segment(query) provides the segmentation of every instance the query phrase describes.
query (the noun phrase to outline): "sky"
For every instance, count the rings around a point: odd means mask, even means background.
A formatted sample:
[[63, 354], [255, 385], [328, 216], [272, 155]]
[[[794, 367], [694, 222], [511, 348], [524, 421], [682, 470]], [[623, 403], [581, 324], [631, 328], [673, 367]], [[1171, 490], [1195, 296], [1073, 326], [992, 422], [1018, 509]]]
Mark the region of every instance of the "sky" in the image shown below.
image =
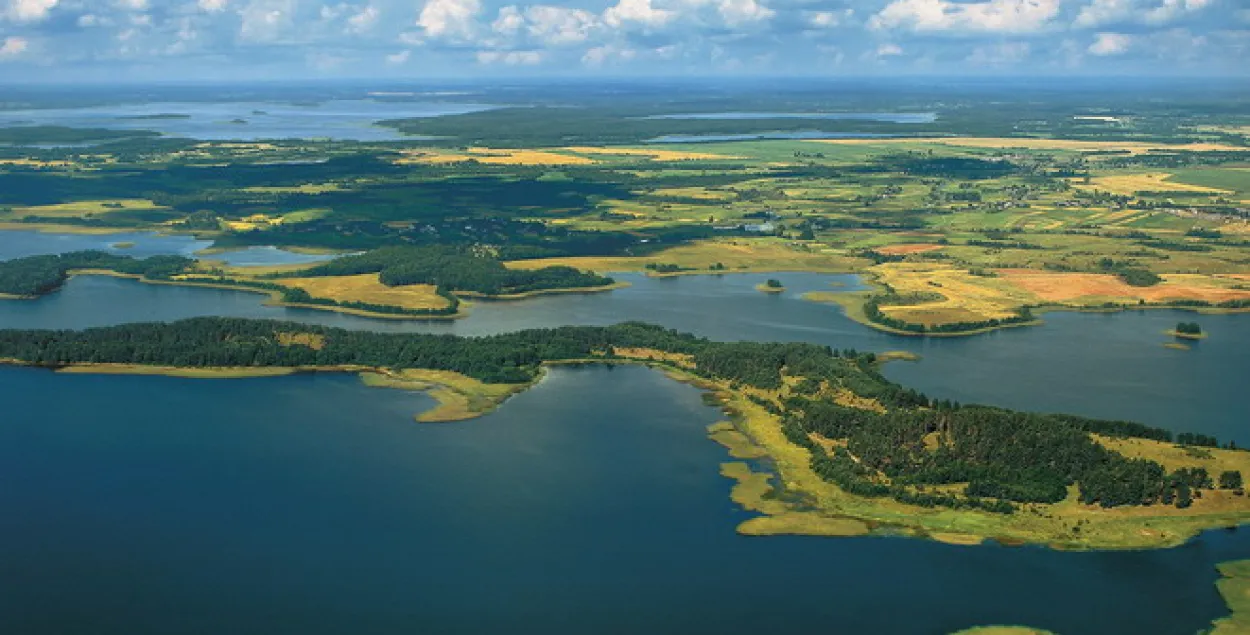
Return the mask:
[[0, 0], [0, 81], [254, 80], [340, 78], [629, 77], [975, 75], [1196, 76], [1250, 77], [1250, 0], [567, 0], [549, 3], [491, 0]]

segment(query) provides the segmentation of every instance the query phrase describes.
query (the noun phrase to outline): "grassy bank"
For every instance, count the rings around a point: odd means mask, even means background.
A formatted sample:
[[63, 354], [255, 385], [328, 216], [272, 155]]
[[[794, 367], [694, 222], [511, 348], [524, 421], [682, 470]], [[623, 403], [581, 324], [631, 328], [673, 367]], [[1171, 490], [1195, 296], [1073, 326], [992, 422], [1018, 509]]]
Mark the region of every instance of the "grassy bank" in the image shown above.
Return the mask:
[[408, 369], [397, 371], [376, 369], [360, 373], [362, 381], [369, 386], [423, 391], [436, 400], [438, 405], [434, 409], [418, 414], [415, 418], [421, 422], [448, 422], [472, 419], [494, 410], [508, 398], [528, 388], [531, 384], [487, 384], [455, 372], [434, 370]]
[[1215, 583], [1220, 593], [1231, 612], [1229, 616], [1216, 620], [1209, 635], [1245, 635], [1250, 632], [1250, 559], [1223, 563], [1217, 566], [1222, 578]]

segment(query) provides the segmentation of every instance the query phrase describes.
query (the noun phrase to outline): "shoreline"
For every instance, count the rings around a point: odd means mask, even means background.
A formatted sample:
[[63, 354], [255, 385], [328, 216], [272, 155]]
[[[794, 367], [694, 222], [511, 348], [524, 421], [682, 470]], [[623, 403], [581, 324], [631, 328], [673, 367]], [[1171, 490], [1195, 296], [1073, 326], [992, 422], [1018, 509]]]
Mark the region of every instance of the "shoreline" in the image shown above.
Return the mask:
[[[713, 426], [708, 437], [727, 448], [730, 458], [760, 461], [768, 470], [756, 470], [748, 463], [729, 461], [720, 466], [722, 474], [735, 481], [730, 498], [747, 510], [760, 514], [741, 523], [736, 530], [744, 535], [809, 535], [832, 536], [885, 535], [924, 538], [957, 545], [972, 545], [990, 541], [1006, 545], [1030, 544], [1064, 550], [1112, 550], [1166, 548], [1182, 545], [1203, 531], [1250, 523], [1250, 513], [1233, 511], [1200, 514], [1176, 512], [1148, 515], [1153, 509], [1108, 510], [1079, 505], [1072, 501], [1025, 507], [1010, 516], [975, 510], [919, 507], [884, 498], [870, 498], [849, 494], [817, 475], [811, 468], [809, 450], [789, 442], [782, 430], [781, 419], [751, 399], [769, 400], [778, 396], [758, 389], [734, 389], [725, 382], [699, 377], [676, 361], [640, 357], [647, 352], [639, 351], [632, 357], [592, 358], [549, 361], [542, 366], [628, 363], [656, 369], [673, 379], [711, 394], [729, 418], [729, 426]], [[439, 405], [414, 416], [418, 422], [464, 421], [488, 414], [512, 397], [545, 379], [546, 372], [525, 384], [488, 384], [447, 370], [377, 368], [364, 366], [229, 367], [205, 368], [96, 363], [56, 366], [0, 358], [0, 364], [47, 369], [57, 372], [127, 375], [158, 375], [198, 379], [256, 378], [320, 372], [357, 373], [367, 385], [426, 391]], [[1053, 522], [1043, 523], [1035, 513], [1067, 515]], [[1087, 529], [1078, 535], [1068, 531], [1067, 522], [1078, 522]]]
[[[144, 278], [141, 274], [131, 274], [101, 269], [81, 269], [68, 272], [69, 277], [81, 275], [96, 275], [135, 280], [147, 284], [208, 288], [249, 292], [268, 296], [268, 300], [263, 302], [263, 306], [319, 310], [328, 311], [376, 319], [416, 321], [450, 321], [469, 317], [474, 301], [489, 302], [510, 302], [547, 295], [566, 294], [589, 294], [606, 292], [630, 286], [630, 282], [622, 281], [600, 287], [543, 290], [502, 296], [454, 293], [462, 300], [460, 309], [453, 314], [427, 315], [377, 312], [351, 307], [310, 303], [292, 303], [282, 301], [282, 291], [232, 284], [228, 282], [212, 282], [196, 280], [161, 280]], [[37, 300], [42, 295], [24, 296], [0, 294], [0, 299], [23, 300]]]
[[[863, 302], [872, 292], [858, 291], [813, 291], [799, 295], [802, 300], [822, 304], [832, 304], [841, 307], [845, 316], [855, 322], [882, 332], [911, 337], [960, 337], [980, 335], [1009, 328], [1043, 326], [1046, 322], [1039, 316], [1052, 312], [1095, 313], [1117, 313], [1138, 310], [1176, 310], [1208, 315], [1230, 315], [1250, 313], [1250, 307], [1185, 306], [1181, 305], [1153, 304], [1127, 305], [1112, 307], [1069, 305], [1061, 304], [1026, 305], [1021, 308], [1027, 308], [1037, 317], [1033, 320], [952, 332], [915, 332], [894, 328], [871, 321], [863, 313]], [[1175, 335], [1173, 331], [1165, 331], [1169, 335]]]

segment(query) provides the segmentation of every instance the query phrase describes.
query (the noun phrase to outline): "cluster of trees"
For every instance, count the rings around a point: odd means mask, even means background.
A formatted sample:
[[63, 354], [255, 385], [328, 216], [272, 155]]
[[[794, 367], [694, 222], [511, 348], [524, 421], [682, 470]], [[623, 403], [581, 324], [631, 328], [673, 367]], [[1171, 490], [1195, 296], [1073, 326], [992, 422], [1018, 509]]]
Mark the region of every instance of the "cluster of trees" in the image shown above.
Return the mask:
[[1178, 322], [1175, 328], [1175, 331], [1180, 334], [1189, 335], [1198, 335], [1202, 334], [1201, 326], [1196, 322]]
[[965, 332], [1029, 322], [1035, 319], [1028, 307], [1023, 307], [1017, 315], [1002, 319], [994, 318], [978, 321], [967, 321], [930, 325], [909, 322], [889, 316], [880, 310], [881, 304], [894, 304], [895, 295], [888, 294], [874, 296], [867, 299], [863, 306], [864, 313], [869, 321], [894, 329], [916, 334], [937, 333], [952, 333]]
[[153, 256], [145, 259], [138, 259], [91, 250], [73, 252], [57, 255], [39, 255], [0, 262], [0, 293], [24, 296], [34, 296], [49, 293], [60, 287], [68, 277], [69, 271], [81, 269], [101, 269], [142, 276], [148, 279], [167, 279], [188, 269], [196, 261], [186, 257], [170, 255]]
[[[788, 438], [813, 450], [813, 470], [847, 490], [861, 495], [886, 496], [917, 505], [970, 506], [996, 511], [1009, 511], [1007, 503], [1053, 503], [1066, 499], [1070, 485], [1078, 485], [1081, 502], [1109, 507], [1161, 503], [1183, 506], [1203, 489], [1212, 489], [1211, 480], [1202, 468], [1183, 468], [1169, 475], [1158, 462], [1124, 457], [1097, 444], [1089, 432], [1168, 439], [1168, 432], [1125, 422], [1107, 422], [1068, 416], [1032, 414], [978, 406], [892, 411], [882, 413], [839, 405], [829, 401], [797, 399], [788, 404], [786, 427]], [[965, 483], [959, 505], [950, 505], [951, 491], [936, 494], [927, 488]], [[830, 453], [810, 440], [809, 433], [845, 443]], [[1240, 488], [1235, 476], [1227, 476], [1228, 489]]]
[[385, 247], [361, 254], [342, 257], [306, 270], [287, 275], [303, 277], [310, 276], [334, 276], [378, 273], [380, 282], [389, 286], [402, 286], [416, 284], [433, 284], [448, 292], [464, 291], [488, 295], [503, 295], [553, 289], [588, 288], [605, 286], [613, 283], [613, 279], [570, 267], [555, 266], [532, 270], [511, 270], [495, 257], [455, 247], [431, 246], [427, 247]]

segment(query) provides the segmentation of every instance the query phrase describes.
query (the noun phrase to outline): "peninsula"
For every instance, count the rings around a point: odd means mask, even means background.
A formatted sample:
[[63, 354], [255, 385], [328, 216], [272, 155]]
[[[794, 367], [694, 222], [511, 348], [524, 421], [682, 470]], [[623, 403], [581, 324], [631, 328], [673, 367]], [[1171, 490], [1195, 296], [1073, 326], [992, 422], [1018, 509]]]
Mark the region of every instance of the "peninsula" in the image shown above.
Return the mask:
[[1179, 544], [1205, 529], [1238, 525], [1250, 519], [1250, 501], [1242, 492], [1242, 475], [1250, 470], [1250, 452], [1221, 447], [1217, 439], [1194, 433], [1179, 434], [1134, 423], [1052, 414], [1036, 414], [935, 400], [883, 378], [876, 355], [801, 343], [721, 343], [642, 323], [533, 330], [483, 337], [372, 333], [265, 320], [200, 318], [165, 324], [134, 324], [77, 331], [0, 330], [0, 358], [9, 363], [52, 368], [189, 374], [196, 368], [224, 376], [323, 371], [368, 372], [374, 384], [434, 390], [444, 420], [465, 419], [484, 412], [537, 379], [549, 363], [644, 363], [713, 392], [734, 417], [709, 432], [739, 459], [759, 460], [777, 475], [758, 471], [760, 463], [726, 462], [721, 471], [735, 481], [733, 500], [761, 514], [738, 527], [743, 534], [859, 535], [874, 532], [921, 536], [965, 545], [991, 539], [1075, 549], [1164, 547]]

